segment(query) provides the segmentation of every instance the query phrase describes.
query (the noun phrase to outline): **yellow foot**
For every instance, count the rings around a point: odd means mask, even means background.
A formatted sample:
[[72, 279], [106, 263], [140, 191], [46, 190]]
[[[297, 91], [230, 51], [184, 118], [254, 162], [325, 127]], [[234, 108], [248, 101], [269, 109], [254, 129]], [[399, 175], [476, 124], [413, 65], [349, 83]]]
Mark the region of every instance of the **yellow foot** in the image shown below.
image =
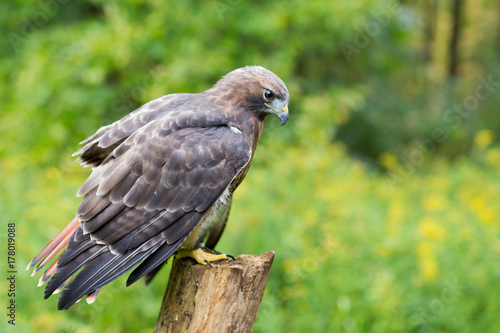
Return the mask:
[[211, 253], [206, 251], [200, 248], [194, 250], [190, 250], [178, 249], [176, 256], [178, 258], [190, 257], [197, 261], [199, 264], [211, 266], [210, 262], [229, 259], [229, 258], [236, 259], [231, 255], [217, 252]]

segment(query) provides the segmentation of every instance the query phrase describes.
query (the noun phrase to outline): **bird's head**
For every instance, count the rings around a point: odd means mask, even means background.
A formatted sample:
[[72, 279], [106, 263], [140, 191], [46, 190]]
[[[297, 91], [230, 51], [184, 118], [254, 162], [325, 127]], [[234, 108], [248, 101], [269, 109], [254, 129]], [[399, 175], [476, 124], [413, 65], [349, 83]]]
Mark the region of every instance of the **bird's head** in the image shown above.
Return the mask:
[[281, 121], [281, 127], [285, 124], [288, 119], [289, 114], [288, 110], [289, 98], [289, 94], [286, 86], [282, 80], [272, 72], [260, 66], [247, 66], [235, 70], [227, 74], [214, 87], [230, 85], [233, 89], [230, 90], [234, 93], [229, 98], [239, 102], [244, 106], [246, 110], [253, 112], [257, 112], [259, 116], [264, 117], [270, 114], [276, 115]]

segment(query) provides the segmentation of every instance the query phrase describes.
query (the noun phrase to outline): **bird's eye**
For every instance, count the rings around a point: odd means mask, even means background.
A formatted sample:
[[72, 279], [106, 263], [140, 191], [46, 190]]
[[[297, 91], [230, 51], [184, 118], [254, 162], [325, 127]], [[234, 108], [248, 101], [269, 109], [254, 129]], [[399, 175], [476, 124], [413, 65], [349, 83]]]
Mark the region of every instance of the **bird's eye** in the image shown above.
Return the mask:
[[274, 93], [266, 89], [267, 90], [264, 90], [263, 96], [265, 100], [269, 102], [273, 100], [274, 100], [275, 97]]

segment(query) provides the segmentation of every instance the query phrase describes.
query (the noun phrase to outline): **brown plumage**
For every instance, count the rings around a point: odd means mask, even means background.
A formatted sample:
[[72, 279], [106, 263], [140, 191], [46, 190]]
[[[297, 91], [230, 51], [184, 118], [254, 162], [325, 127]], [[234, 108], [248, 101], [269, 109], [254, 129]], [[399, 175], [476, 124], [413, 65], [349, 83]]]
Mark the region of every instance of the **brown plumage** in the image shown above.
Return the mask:
[[233, 192], [245, 177], [263, 128], [265, 115], [276, 114], [285, 123], [288, 117], [289, 94], [284, 83], [270, 71], [258, 66], [249, 66], [232, 71], [205, 92], [194, 94], [172, 94], [161, 97], [146, 104], [113, 124], [103, 127], [83, 142], [83, 146], [76, 153], [83, 165], [93, 166], [92, 173], [76, 194], [83, 197], [73, 221], [29, 264], [28, 269], [43, 260], [35, 269], [35, 273], [62, 249], [66, 248], [59, 258], [45, 273], [40, 280], [40, 285], [50, 279], [45, 291], [45, 298], [63, 289], [57, 309], [67, 309], [86, 294], [88, 303], [93, 302], [100, 288], [135, 267], [127, 281], [127, 286], [148, 273], [147, 282], [157, 272], [160, 266], [180, 247], [191, 249], [198, 247], [201, 242], [206, 241], [206, 246], [213, 249], [222, 234], [228, 215]]

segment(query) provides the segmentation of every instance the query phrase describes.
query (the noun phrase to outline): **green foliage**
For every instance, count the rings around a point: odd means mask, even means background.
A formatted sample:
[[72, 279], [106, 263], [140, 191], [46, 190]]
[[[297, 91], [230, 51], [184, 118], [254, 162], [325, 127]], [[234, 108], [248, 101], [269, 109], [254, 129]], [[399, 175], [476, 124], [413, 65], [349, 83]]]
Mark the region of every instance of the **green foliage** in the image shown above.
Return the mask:
[[[248, 177], [237, 191], [230, 221], [219, 249], [235, 254], [276, 250], [276, 258], [255, 328], [255, 332], [402, 332], [493, 331], [498, 325], [498, 270], [492, 265], [499, 253], [498, 200], [500, 153], [494, 134], [500, 130], [496, 108], [500, 99], [495, 83], [487, 98], [479, 99], [476, 94], [482, 79], [499, 82], [496, 45], [490, 42], [498, 21], [489, 13], [497, 3], [469, 4], [470, 21], [466, 21], [462, 58], [461, 77], [450, 83], [446, 77], [446, 51], [448, 20], [439, 20], [431, 61], [422, 61], [422, 8], [410, 2], [336, 1], [252, 1], [231, 0], [189, 1], [92, 1], [82, 2], [32, 1], [0, 3], [0, 25], [5, 33], [0, 42], [0, 96], [3, 102], [0, 114], [0, 176], [0, 212], [5, 220], [17, 223], [18, 315], [18, 328], [33, 332], [152, 332], [168, 276], [168, 268], [147, 288], [140, 283], [125, 289], [123, 277], [104, 288], [93, 305], [79, 303], [66, 312], [56, 312], [56, 296], [44, 301], [42, 291], [22, 268], [72, 217], [79, 201], [73, 196], [90, 171], [73, 164], [70, 157], [83, 139], [151, 99], [172, 92], [202, 92], [224, 74], [237, 67], [256, 64], [269, 68], [285, 81], [291, 93], [290, 121], [281, 129], [277, 119], [269, 119]], [[470, 102], [475, 95], [479, 103], [475, 111], [457, 113], [453, 107]], [[366, 39], [366, 27], [376, 28], [380, 28]], [[446, 17], [448, 8], [438, 8], [438, 17]], [[375, 163], [383, 167], [385, 174], [372, 167]], [[353, 151], [368, 164], [351, 157]], [[6, 291], [8, 282], [2, 280], [0, 287]]]
[[[251, 249], [256, 252], [271, 248], [277, 248], [277, 255], [268, 286], [265, 303], [256, 326], [260, 331], [302, 332], [306, 330], [318, 332], [427, 332], [489, 330], [495, 325], [494, 313], [500, 305], [494, 296], [499, 290], [491, 290], [499, 272], [491, 265], [498, 253], [498, 207], [494, 204], [500, 182], [496, 170], [500, 164], [500, 150], [495, 148], [478, 151], [473, 161], [463, 159], [452, 165], [440, 159], [426, 165], [403, 181], [392, 183], [391, 179], [367, 171], [363, 165], [348, 159], [340, 146], [321, 144], [314, 147], [283, 147], [283, 154], [275, 155], [272, 145], [261, 149], [256, 159], [265, 159], [272, 167], [254, 168], [237, 194], [231, 221], [225, 240], [235, 241], [238, 246], [236, 252]], [[258, 210], [246, 207], [273, 207]], [[283, 188], [269, 184], [284, 184]]]

